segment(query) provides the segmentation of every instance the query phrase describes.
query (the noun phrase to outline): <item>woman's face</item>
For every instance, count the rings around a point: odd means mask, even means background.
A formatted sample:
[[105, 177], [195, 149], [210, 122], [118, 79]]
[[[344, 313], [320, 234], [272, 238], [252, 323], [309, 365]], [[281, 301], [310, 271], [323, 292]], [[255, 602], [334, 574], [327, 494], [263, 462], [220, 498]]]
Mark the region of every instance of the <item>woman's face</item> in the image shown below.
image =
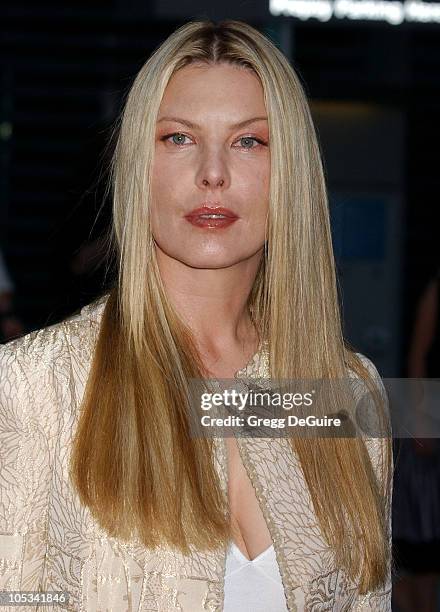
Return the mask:
[[[264, 245], [266, 217], [268, 213], [270, 167], [269, 130], [262, 86], [258, 78], [248, 70], [225, 64], [209, 66], [199, 64], [185, 67], [173, 75], [168, 84], [160, 106], [156, 130], [155, 153], [153, 168], [151, 221], [154, 240], [161, 253], [192, 267], [203, 268], [221, 268], [234, 265], [256, 255], [260, 256]], [[194, 210], [205, 205], [211, 208], [222, 207], [235, 214], [235, 221], [216, 227], [215, 222], [195, 217], [191, 222], [185, 217]]]

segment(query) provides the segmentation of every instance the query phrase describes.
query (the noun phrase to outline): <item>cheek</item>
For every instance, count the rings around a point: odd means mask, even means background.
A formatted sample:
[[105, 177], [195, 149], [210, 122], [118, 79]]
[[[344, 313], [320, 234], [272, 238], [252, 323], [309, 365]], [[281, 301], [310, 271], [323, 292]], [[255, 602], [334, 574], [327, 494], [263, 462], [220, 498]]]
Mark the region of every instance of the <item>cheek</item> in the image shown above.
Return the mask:
[[256, 191], [260, 192], [267, 191], [269, 185], [270, 171], [270, 159], [267, 155], [262, 155], [258, 162], [250, 169], [250, 173], [248, 175], [248, 180], [252, 182]]
[[253, 174], [251, 192], [252, 190], [253, 197], [260, 205], [260, 209], [266, 209], [268, 205], [269, 194], [270, 180], [270, 169], [263, 165], [258, 171]]
[[267, 197], [269, 192], [270, 176], [269, 171], [265, 172], [262, 172], [260, 176], [260, 185], [261, 193], [266, 197]]
[[158, 196], [160, 200], [166, 198], [168, 202], [170, 199], [179, 200], [185, 192], [186, 188], [193, 183], [193, 165], [179, 163], [167, 156], [158, 155], [154, 161], [152, 171], [152, 188]]
[[265, 161], [262, 168], [261, 169], [261, 174], [263, 185], [268, 191], [269, 187], [271, 170], [271, 165], [270, 156], [268, 156]]
[[155, 163], [152, 170], [151, 184], [152, 198], [152, 209], [158, 207], [159, 210], [171, 202], [175, 199], [177, 194], [176, 189], [177, 180], [176, 179], [176, 173], [166, 164]]
[[270, 180], [270, 168], [263, 168], [260, 173], [258, 179], [259, 177], [258, 193], [257, 193], [259, 209], [260, 215], [258, 216], [266, 222], [266, 217], [268, 213], [269, 209], [269, 202]]
[[247, 189], [257, 192], [263, 188], [268, 184], [270, 173], [270, 161], [262, 154], [257, 158], [248, 160], [244, 163], [237, 164], [233, 169], [233, 180], [236, 180], [237, 184], [246, 185]]

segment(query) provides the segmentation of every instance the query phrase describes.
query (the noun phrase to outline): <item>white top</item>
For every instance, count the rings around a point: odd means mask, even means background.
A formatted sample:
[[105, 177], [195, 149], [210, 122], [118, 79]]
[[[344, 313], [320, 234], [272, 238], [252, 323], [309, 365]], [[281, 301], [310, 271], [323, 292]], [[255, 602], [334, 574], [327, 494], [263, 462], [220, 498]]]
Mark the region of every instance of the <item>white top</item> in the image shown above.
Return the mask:
[[252, 560], [247, 559], [235, 544], [231, 542], [227, 551], [225, 577], [225, 589], [224, 612], [272, 612], [288, 612], [286, 605], [285, 596], [273, 545]]

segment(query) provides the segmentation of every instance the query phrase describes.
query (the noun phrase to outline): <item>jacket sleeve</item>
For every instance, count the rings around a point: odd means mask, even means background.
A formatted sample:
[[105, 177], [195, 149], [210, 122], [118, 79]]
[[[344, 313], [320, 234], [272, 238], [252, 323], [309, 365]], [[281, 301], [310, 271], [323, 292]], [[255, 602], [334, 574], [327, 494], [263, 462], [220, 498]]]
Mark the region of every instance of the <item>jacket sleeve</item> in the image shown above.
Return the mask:
[[[380, 588], [363, 595], [358, 596], [354, 603], [352, 610], [365, 612], [369, 611], [373, 612], [391, 612], [392, 584], [392, 570], [393, 566], [392, 551], [392, 506], [393, 472], [394, 467], [393, 460], [391, 453], [391, 473], [385, 502], [389, 559], [388, 569], [385, 584]], [[382, 484], [383, 484], [383, 451], [387, 438], [381, 437], [370, 437], [364, 439], [368, 451], [371, 459], [373, 468]], [[388, 419], [389, 417], [389, 403], [387, 393], [382, 380], [376, 368], [372, 362], [363, 355], [358, 354], [372, 375], [376, 382], [382, 397], [385, 403], [385, 408]]]
[[37, 331], [0, 346], [0, 590], [39, 590], [42, 583], [47, 542], [48, 503], [51, 480], [51, 460], [57, 427], [53, 412], [53, 387], [52, 383], [53, 372], [49, 364], [47, 346], [44, 341], [44, 332]]

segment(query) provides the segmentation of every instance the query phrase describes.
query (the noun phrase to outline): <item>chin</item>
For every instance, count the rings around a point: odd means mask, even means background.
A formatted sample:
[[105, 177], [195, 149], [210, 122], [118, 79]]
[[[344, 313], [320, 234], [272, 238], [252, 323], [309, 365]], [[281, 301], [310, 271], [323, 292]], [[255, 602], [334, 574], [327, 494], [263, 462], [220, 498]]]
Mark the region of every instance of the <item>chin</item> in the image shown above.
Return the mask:
[[173, 245], [164, 243], [158, 244], [156, 240], [156, 246], [161, 253], [162, 257], [170, 258], [192, 268], [199, 269], [220, 269], [230, 267], [248, 259], [256, 254], [263, 247], [247, 248], [245, 253], [234, 251], [230, 244], [225, 244], [221, 246], [215, 244], [215, 248], [210, 248], [205, 243], [204, 248], [200, 243], [194, 244], [190, 242], [183, 244], [182, 242], [177, 246], [177, 238]]
[[228, 267], [233, 265], [239, 262], [241, 258], [233, 258], [230, 253], [222, 256], [218, 255], [205, 255], [186, 257], [180, 260], [190, 267], [201, 269], [219, 269]]

